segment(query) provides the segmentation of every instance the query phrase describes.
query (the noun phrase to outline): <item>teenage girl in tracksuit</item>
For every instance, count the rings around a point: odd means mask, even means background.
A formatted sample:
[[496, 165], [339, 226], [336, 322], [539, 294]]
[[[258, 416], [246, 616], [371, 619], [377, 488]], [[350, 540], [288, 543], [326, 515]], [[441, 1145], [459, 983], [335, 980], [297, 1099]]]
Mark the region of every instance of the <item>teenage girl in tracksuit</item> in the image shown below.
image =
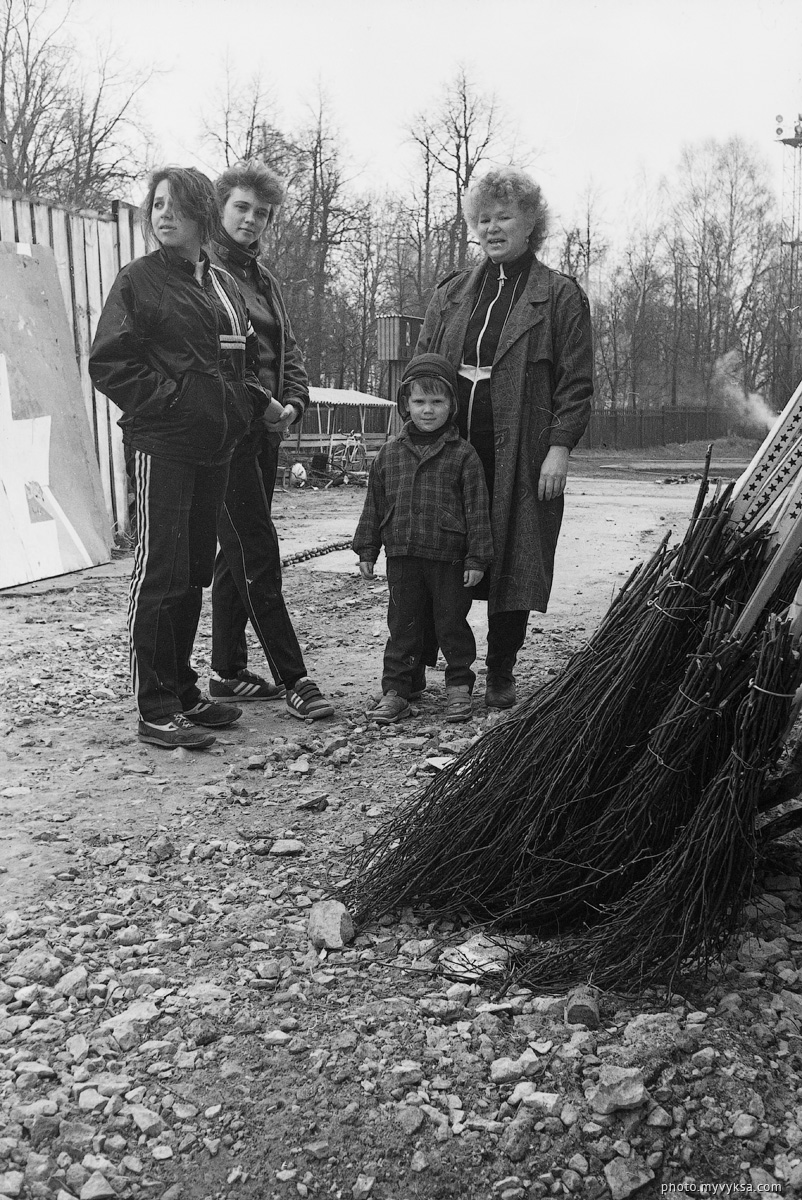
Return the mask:
[[190, 661], [202, 603], [202, 588], [211, 584], [219, 519], [234, 447], [269, 400], [258, 381], [259, 350], [245, 304], [232, 278], [211, 265], [200, 245], [210, 239], [217, 222], [217, 202], [210, 180], [194, 169], [171, 168], [154, 172], [142, 211], [144, 230], [160, 244], [156, 251], [125, 266], [116, 278], [100, 317], [88, 365], [94, 385], [121, 410], [126, 458], [135, 494], [137, 537], [128, 611], [133, 686], [139, 710], [139, 738], [158, 745], [203, 748], [214, 740], [207, 729], [232, 724], [242, 713], [236, 706], [211, 702], [200, 693]]

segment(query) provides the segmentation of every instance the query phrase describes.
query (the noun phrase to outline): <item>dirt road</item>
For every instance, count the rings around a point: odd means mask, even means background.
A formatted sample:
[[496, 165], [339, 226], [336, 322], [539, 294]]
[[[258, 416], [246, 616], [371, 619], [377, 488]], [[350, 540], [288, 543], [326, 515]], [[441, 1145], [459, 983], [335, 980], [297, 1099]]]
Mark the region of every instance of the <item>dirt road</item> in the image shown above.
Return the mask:
[[[719, 1000], [675, 1001], [663, 1022], [673, 1048], [660, 1059], [632, 1033], [623, 1058], [614, 1058], [637, 1011], [612, 996], [603, 1002], [604, 1029], [589, 1035], [564, 1027], [561, 999], [517, 995], [495, 1010], [477, 988], [455, 994], [437, 974], [437, 948], [453, 930], [418, 923], [415, 914], [364, 932], [342, 952], [316, 954], [305, 936], [308, 910], [346, 871], [351, 849], [427, 777], [427, 758], [458, 752], [485, 724], [480, 673], [474, 722], [462, 728], [441, 723], [442, 672], [435, 670], [414, 719], [384, 732], [365, 727], [364, 702], [377, 687], [385, 632], [386, 585], [361, 581], [351, 552], [337, 552], [286, 569], [285, 590], [312, 675], [337, 704], [334, 720], [312, 727], [294, 719], [280, 702], [252, 706], [208, 753], [165, 752], [138, 744], [128, 683], [124, 615], [129, 561], [0, 594], [0, 658], [3, 668], [0, 779], [0, 1086], [0, 1196], [195, 1198], [321, 1196], [407, 1200], [412, 1197], [515, 1200], [548, 1194], [626, 1195], [688, 1177], [737, 1179], [765, 1166], [770, 1134], [795, 1104], [796, 1060], [785, 1041], [773, 1087], [774, 1114], [749, 1117], [749, 1138], [730, 1138], [733, 1112], [759, 1113], [764, 1051], [717, 1019], [699, 1036]], [[580, 473], [571, 480], [552, 610], [534, 617], [518, 675], [524, 689], [537, 685], [594, 628], [617, 587], [669, 528], [682, 531], [695, 498], [696, 486]], [[279, 495], [275, 514], [286, 555], [342, 541], [353, 532], [364, 493], [346, 489]], [[653, 1092], [646, 1107], [605, 1117], [588, 1108], [585, 1094], [602, 1058], [640, 1070]], [[550, 1110], [523, 1124], [495, 1063], [529, 1046]], [[714, 1076], [688, 1057], [707, 1047], [730, 1071]], [[196, 653], [202, 675], [208, 667], [209, 622], [205, 609]], [[759, 977], [750, 979], [751, 997], [768, 1006]], [[704, 1126], [699, 1117], [721, 1108], [721, 1125]], [[481, 642], [484, 605], [472, 615]]]

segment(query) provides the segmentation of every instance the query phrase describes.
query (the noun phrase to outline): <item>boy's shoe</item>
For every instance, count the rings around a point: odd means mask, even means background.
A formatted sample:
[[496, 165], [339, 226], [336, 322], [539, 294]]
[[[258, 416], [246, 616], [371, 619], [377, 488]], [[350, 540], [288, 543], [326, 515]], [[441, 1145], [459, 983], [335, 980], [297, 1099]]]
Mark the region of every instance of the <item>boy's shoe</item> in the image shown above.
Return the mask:
[[200, 699], [192, 708], [183, 711], [183, 715], [186, 719], [196, 725], [212, 728], [224, 728], [236, 722], [242, 716], [242, 709], [235, 705], [212, 701], [202, 695]]
[[189, 749], [202, 749], [211, 746], [215, 741], [215, 737], [211, 734], [204, 732], [186, 719], [183, 713], [178, 713], [149, 721], [139, 719], [138, 730], [138, 740], [171, 749], [182, 747]]
[[302, 678], [286, 689], [286, 702], [289, 712], [300, 719], [315, 720], [326, 718], [334, 715], [334, 707], [324, 697], [315, 683], [307, 678]]
[[486, 707], [496, 709], [508, 709], [515, 705], [517, 699], [515, 681], [513, 676], [501, 677], [488, 674], [486, 683], [485, 702]]
[[369, 721], [382, 725], [390, 725], [411, 715], [411, 709], [408, 701], [391, 690], [384, 694], [378, 704], [366, 714]]
[[453, 723], [468, 721], [472, 715], [472, 699], [470, 690], [467, 685], [446, 686], [446, 708], [444, 716], [445, 721]]
[[424, 664], [421, 664], [413, 670], [411, 681], [411, 689], [409, 695], [409, 699], [418, 699], [426, 690], [427, 685], [426, 680], [426, 668]]
[[246, 669], [242, 669], [233, 677], [222, 677], [213, 673], [209, 678], [209, 696], [214, 699], [246, 701], [269, 700], [284, 698], [286, 691], [284, 684], [274, 684]]

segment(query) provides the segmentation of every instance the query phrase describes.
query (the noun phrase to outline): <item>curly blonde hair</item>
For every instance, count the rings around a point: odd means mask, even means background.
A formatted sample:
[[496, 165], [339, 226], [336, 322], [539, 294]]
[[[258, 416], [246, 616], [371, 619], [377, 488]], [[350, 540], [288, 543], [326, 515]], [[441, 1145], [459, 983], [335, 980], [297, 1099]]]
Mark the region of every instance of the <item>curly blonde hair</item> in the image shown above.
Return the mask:
[[529, 237], [529, 246], [534, 253], [543, 245], [548, 229], [549, 212], [540, 187], [527, 172], [514, 167], [502, 167], [490, 171], [468, 188], [462, 199], [462, 211], [468, 226], [475, 231], [481, 209], [491, 203], [515, 203], [521, 211], [534, 219], [534, 226]]

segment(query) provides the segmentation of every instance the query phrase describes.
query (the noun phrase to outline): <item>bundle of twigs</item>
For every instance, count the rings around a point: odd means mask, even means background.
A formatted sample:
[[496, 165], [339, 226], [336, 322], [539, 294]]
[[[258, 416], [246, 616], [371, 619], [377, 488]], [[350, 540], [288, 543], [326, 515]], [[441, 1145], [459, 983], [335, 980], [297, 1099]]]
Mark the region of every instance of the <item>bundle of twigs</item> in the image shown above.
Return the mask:
[[[773, 621], [765, 632], [756, 656], [755, 672], [738, 707], [729, 751], [723, 763], [689, 805], [684, 820], [678, 820], [662, 852], [644, 860], [648, 870], [613, 904], [604, 907], [592, 927], [575, 936], [537, 944], [513, 965], [518, 980], [543, 987], [562, 986], [590, 978], [600, 987], [616, 987], [626, 980], [631, 988], [641, 988], [673, 977], [677, 971], [693, 962], [703, 967], [722, 947], [737, 925], [743, 903], [751, 891], [756, 854], [755, 818], [766, 773], [777, 758], [785, 731], [789, 704], [800, 679], [800, 663], [792, 651], [789, 631]], [[639, 819], [651, 808], [657, 821], [666, 824], [659, 797], [646, 797]]]
[[[676, 549], [663, 542], [650, 560], [631, 575], [590, 641], [572, 658], [562, 672], [461, 757], [368, 842], [356, 860], [347, 898], [362, 921], [409, 903], [424, 903], [433, 911], [466, 911], [499, 924], [567, 928], [612, 920], [618, 935], [626, 939], [618, 905], [648, 907], [659, 890], [656, 863], [666, 872], [685, 832], [708, 820], [717, 794], [714, 784], [746, 736], [741, 708], [749, 689], [756, 643], [772, 612], [787, 610], [802, 575], [802, 490], [788, 466], [797, 451], [780, 440], [790, 427], [802, 430], [802, 388], [743, 478], [705, 504], [707, 469], [686, 535]], [[586, 972], [596, 968], [592, 947], [604, 944], [588, 934], [587, 951], [564, 953], [561, 946], [546, 951], [552, 970], [566, 972], [573, 953]], [[695, 893], [678, 917], [687, 934], [680, 950], [713, 936], [698, 922]], [[615, 973], [645, 946], [643, 928], [639, 939], [609, 956]], [[737, 906], [728, 883], [720, 901], [729, 912]], [[759, 722], [771, 723], [765, 705], [758, 705]], [[798, 670], [797, 656], [788, 653], [789, 670]], [[788, 638], [774, 630], [772, 646]], [[770, 754], [754, 768], [765, 773]], [[724, 927], [716, 914], [710, 928]]]
[[665, 540], [649, 561], [631, 575], [588, 644], [575, 654], [562, 672], [519, 707], [513, 719], [493, 729], [434, 780], [430, 787], [377, 833], [358, 860], [349, 900], [363, 919], [423, 898], [430, 906], [444, 910], [470, 908], [487, 918], [519, 906], [521, 863], [533, 845], [550, 846], [562, 843], [572, 828], [585, 827], [602, 812], [611, 790], [641, 753], [650, 730], [683, 677], [686, 657], [702, 636], [713, 601], [734, 588], [745, 602], [765, 563], [768, 542], [760, 532], [734, 536], [727, 523], [727, 492], [702, 509], [703, 489], [682, 545], [672, 550]]

